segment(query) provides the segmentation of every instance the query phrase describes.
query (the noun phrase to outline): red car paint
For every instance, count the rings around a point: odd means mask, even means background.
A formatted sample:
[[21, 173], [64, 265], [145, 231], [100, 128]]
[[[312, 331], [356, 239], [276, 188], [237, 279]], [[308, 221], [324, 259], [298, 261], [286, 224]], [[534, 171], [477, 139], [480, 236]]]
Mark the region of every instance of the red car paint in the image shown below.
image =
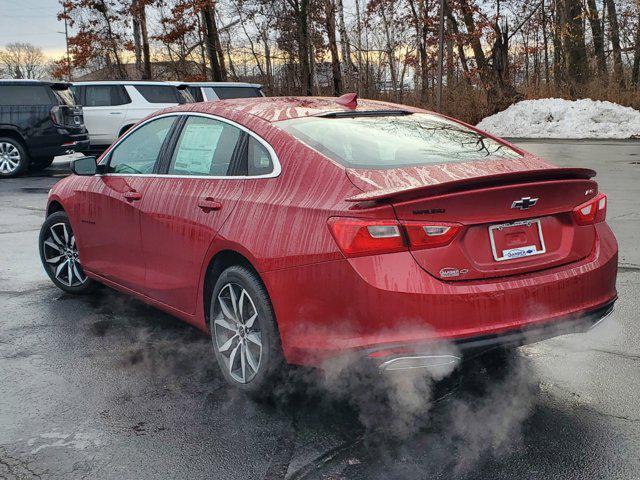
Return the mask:
[[[513, 146], [523, 157], [516, 160], [487, 161], [376, 170], [357, 170], [342, 167], [273, 125], [281, 120], [352, 109], [327, 98], [259, 98], [182, 105], [156, 113], [191, 112], [215, 115], [241, 124], [268, 142], [277, 154], [282, 170], [276, 178], [215, 179], [150, 176], [71, 176], [57, 183], [49, 195], [49, 209], [62, 207], [68, 214], [77, 239], [82, 264], [87, 275], [169, 312], [206, 331], [205, 279], [208, 266], [219, 253], [230, 250], [244, 256], [260, 275], [272, 300], [285, 356], [290, 363], [315, 365], [346, 350], [410, 345], [433, 339], [467, 338], [545, 324], [611, 303], [616, 298], [617, 242], [602, 216], [582, 223], [574, 209], [599, 195], [591, 170], [561, 169]], [[487, 230], [490, 225], [538, 218], [545, 233], [546, 253], [499, 263], [493, 258]], [[394, 249], [384, 253], [344, 255], [330, 222], [346, 217], [394, 226], [407, 232]], [[454, 226], [451, 238], [438, 247], [422, 244], [411, 227], [421, 224]], [[524, 196], [539, 197], [539, 204], [529, 210], [512, 209], [511, 202]], [[360, 100], [355, 111], [394, 109], [398, 105]], [[520, 246], [531, 233], [523, 230], [495, 240]], [[412, 113], [425, 111], [401, 106]]]

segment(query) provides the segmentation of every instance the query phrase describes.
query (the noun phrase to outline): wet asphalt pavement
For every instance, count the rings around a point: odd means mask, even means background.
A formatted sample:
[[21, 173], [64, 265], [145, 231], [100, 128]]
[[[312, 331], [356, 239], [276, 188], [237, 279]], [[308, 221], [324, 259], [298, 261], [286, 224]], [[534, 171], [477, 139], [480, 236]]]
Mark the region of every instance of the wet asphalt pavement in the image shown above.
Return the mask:
[[[37, 250], [38, 231], [43, 219], [47, 191], [67, 170], [63, 162], [39, 175], [0, 181], [0, 478], [152, 478], [275, 479], [562, 478], [640, 478], [640, 142], [521, 142], [522, 146], [563, 166], [583, 166], [596, 169], [601, 190], [609, 194], [608, 220], [620, 242], [619, 301], [611, 318], [587, 334], [561, 337], [521, 348], [510, 369], [487, 376], [484, 370], [453, 382], [458, 388], [434, 390], [415, 380], [389, 382], [390, 393], [355, 382], [337, 383], [315, 388], [299, 380], [271, 404], [256, 403], [227, 388], [216, 368], [207, 336], [169, 316], [105, 288], [90, 297], [72, 297], [53, 287], [40, 266]], [[301, 376], [315, 378], [311, 372], [302, 371]]]

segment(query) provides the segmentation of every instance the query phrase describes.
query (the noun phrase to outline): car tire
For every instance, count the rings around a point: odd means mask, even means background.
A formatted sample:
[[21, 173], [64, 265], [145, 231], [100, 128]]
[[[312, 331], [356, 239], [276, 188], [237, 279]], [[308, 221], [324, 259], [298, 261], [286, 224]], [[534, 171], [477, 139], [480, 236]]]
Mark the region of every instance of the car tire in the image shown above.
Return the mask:
[[55, 158], [56, 157], [47, 157], [49, 158], [45, 158], [34, 160], [33, 159], [29, 165], [29, 170], [32, 171], [40, 171], [45, 169], [49, 167], [53, 162]]
[[215, 356], [222, 373], [229, 384], [257, 399], [264, 399], [270, 397], [285, 364], [281, 348], [280, 338], [270, 299], [262, 282], [254, 271], [246, 267], [237, 265], [226, 268], [219, 277], [212, 292], [209, 322]]
[[95, 282], [86, 276], [82, 268], [74, 235], [67, 214], [62, 211], [54, 213], [47, 217], [41, 228], [39, 238], [39, 248], [42, 265], [49, 277], [56, 286], [67, 293], [80, 294], [89, 292], [94, 286]]
[[29, 156], [23, 144], [19, 141], [10, 137], [0, 137], [0, 178], [8, 178], [15, 177], [23, 173], [27, 168], [29, 164]]

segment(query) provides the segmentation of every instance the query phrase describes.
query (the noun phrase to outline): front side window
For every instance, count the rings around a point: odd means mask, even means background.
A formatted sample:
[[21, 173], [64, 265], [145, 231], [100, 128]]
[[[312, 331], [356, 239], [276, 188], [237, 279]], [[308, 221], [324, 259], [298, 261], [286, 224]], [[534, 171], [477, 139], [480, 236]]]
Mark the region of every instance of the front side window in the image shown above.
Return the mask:
[[160, 153], [161, 148], [176, 117], [170, 116], [161, 118], [149, 122], [134, 131], [118, 144], [110, 155], [109, 166], [111, 172], [125, 174], [148, 174], [153, 173], [154, 167]]
[[80, 100], [85, 103], [82, 104], [88, 107], [111, 106], [117, 106], [126, 104], [131, 102], [123, 86], [117, 85], [87, 85], [89, 86], [80, 87], [80, 89], [84, 89], [84, 98]]
[[506, 145], [490, 138], [461, 124], [433, 114], [410, 114], [406, 115], [353, 116], [332, 118], [310, 117], [286, 120], [274, 124], [299, 140], [340, 164], [350, 168], [379, 169], [484, 160], [511, 159], [521, 158], [520, 153]]
[[190, 116], [186, 121], [176, 145], [169, 167], [168, 174], [172, 175], [225, 176], [230, 175], [230, 167], [234, 152], [241, 134], [240, 129], [227, 123], [206, 117]]

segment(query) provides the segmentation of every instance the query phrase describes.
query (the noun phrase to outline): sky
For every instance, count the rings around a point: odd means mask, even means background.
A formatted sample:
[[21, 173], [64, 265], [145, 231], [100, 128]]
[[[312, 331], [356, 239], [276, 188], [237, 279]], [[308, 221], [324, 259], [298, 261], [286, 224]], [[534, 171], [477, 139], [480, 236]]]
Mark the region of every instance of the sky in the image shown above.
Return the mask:
[[62, 56], [65, 50], [64, 23], [57, 20], [57, 14], [61, 8], [58, 0], [0, 0], [0, 49], [10, 42], [28, 42], [40, 47], [48, 57], [56, 58]]

